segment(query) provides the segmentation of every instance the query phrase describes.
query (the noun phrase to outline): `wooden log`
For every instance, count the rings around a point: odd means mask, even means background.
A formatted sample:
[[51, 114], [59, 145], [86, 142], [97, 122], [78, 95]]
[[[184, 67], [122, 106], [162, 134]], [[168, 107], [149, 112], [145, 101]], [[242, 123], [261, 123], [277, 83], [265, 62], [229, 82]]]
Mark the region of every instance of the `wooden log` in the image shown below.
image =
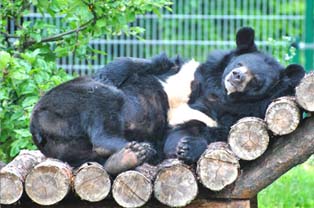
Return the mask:
[[267, 148], [269, 141], [269, 136], [267, 131], [265, 122], [261, 119], [254, 117], [247, 117], [241, 119], [235, 124], [231, 127], [228, 138], [228, 142], [230, 146], [232, 151], [241, 159], [246, 160], [253, 160], [257, 158], [263, 154]]
[[106, 171], [105, 170], [103, 166], [95, 162], [89, 162], [85, 163], [76, 170], [74, 174], [75, 175], [74, 180], [73, 187], [77, 195], [83, 200], [85, 200], [91, 202], [95, 202], [100, 201], [107, 197], [110, 191], [111, 187], [111, 182], [110, 177]]
[[23, 183], [26, 176], [34, 166], [41, 162], [45, 157], [40, 151], [36, 151], [22, 150], [17, 157], [16, 157], [7, 165], [0, 170], [0, 204], [12, 204], [19, 200], [22, 195], [23, 191]]
[[301, 116], [300, 114], [300, 110], [298, 106], [293, 97], [282, 97], [273, 101], [268, 107], [266, 111], [265, 117], [265, 121], [269, 130], [270, 130], [276, 135], [283, 135], [288, 134], [292, 132], [296, 129], [299, 124]]
[[152, 182], [155, 177], [157, 173], [157, 168], [148, 164], [143, 164], [134, 170], [130, 170], [122, 173], [117, 176], [113, 183], [112, 192], [113, 197], [118, 204], [123, 207], [133, 208], [134, 207], [140, 207], [147, 203], [151, 197], [153, 190], [153, 186]]
[[313, 112], [314, 110], [314, 72], [312, 72], [308, 74], [301, 80], [300, 84], [296, 87], [296, 100], [299, 105], [304, 109], [308, 111]]
[[25, 182], [25, 190], [30, 199], [31, 199], [36, 203], [42, 205], [52, 205], [57, 203], [63, 199], [67, 195], [69, 191], [71, 186], [72, 174], [72, 168], [67, 164], [55, 159], [50, 158], [35, 166], [33, 170], [27, 175]]
[[210, 144], [206, 150], [201, 156], [197, 164], [197, 174], [200, 182], [207, 188], [213, 191], [219, 191], [228, 185], [232, 183], [237, 179], [239, 172], [240, 165], [238, 159], [228, 146], [228, 144], [223, 142], [216, 142]]
[[235, 183], [219, 192], [213, 192], [205, 194], [217, 198], [247, 199], [254, 197], [260, 191], [266, 187], [286, 172], [293, 167], [306, 161], [314, 152], [314, 117], [305, 119], [296, 130], [290, 134], [282, 136], [276, 139], [263, 155], [255, 161], [247, 164], [246, 166], [241, 167], [242, 171]]
[[160, 170], [159, 170], [154, 183], [154, 195], [157, 200], [166, 205], [172, 207], [182, 207], [187, 205], [194, 200], [198, 193], [198, 186], [197, 181], [195, 175], [188, 166], [184, 164], [180, 161], [176, 159], [167, 160], [160, 165]]
[[1, 161], [0, 162], [0, 171], [5, 165], [6, 167], [6, 163], [5, 163]]

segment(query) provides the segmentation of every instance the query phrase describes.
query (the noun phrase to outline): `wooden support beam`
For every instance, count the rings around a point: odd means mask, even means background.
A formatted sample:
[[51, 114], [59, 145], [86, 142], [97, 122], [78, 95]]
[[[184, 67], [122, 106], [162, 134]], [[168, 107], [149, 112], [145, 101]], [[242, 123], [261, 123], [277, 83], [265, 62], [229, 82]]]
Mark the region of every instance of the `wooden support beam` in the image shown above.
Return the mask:
[[[185, 208], [257, 208], [257, 203], [256, 198], [250, 199], [239, 199], [235, 200], [227, 199], [222, 200], [204, 199], [198, 198], [192, 201], [189, 205], [185, 206]], [[51, 208], [91, 208], [121, 208], [121, 206], [116, 203], [113, 199], [108, 198], [102, 201], [92, 203], [87, 201], [79, 200], [72, 196], [66, 198], [59, 203], [48, 207]], [[26, 198], [24, 198], [21, 202], [14, 205], [4, 206], [2, 207], [5, 208], [42, 208], [43, 206], [37, 204]], [[162, 204], [155, 199], [152, 199], [146, 204], [141, 208], [168, 208], [168, 206]]]
[[223, 198], [246, 199], [251, 198], [257, 195], [257, 193], [266, 187], [290, 169], [295, 166], [306, 161], [314, 152], [314, 117], [312, 117], [304, 120], [296, 131], [290, 134], [274, 139], [273, 143], [261, 157], [254, 161], [250, 162], [243, 167], [240, 175], [235, 183], [225, 188], [224, 191], [207, 193], [207, 197]]

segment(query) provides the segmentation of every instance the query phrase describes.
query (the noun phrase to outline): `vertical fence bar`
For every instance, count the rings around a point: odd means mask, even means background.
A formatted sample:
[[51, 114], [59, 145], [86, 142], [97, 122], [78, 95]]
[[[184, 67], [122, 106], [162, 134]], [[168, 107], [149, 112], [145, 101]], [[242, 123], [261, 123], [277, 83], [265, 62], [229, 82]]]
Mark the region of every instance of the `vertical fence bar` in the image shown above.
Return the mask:
[[[313, 16], [314, 7], [313, 6], [313, 0], [307, 0], [306, 3], [305, 22], [305, 44], [312, 44], [314, 43], [313, 30], [314, 23]], [[305, 48], [305, 66], [306, 70], [313, 70], [313, 58], [314, 54], [313, 52], [313, 48]]]

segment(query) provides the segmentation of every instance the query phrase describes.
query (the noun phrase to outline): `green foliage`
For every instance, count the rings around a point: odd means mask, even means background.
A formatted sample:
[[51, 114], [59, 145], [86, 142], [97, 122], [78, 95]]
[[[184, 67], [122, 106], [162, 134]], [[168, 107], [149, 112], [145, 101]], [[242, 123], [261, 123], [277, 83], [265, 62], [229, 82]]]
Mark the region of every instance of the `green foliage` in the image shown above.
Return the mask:
[[57, 69], [56, 64], [45, 60], [40, 49], [35, 49], [37, 50], [19, 53], [20, 57], [12, 57], [8, 52], [0, 51], [0, 67], [1, 71], [0, 76], [0, 99], [1, 103], [0, 108], [1, 132], [0, 137], [0, 159], [6, 161], [15, 156], [20, 150], [25, 148], [30, 149], [36, 149], [31, 140], [31, 135], [28, 129], [31, 112], [33, 107], [43, 93], [54, 86], [70, 78], [63, 69]]
[[258, 196], [258, 207], [263, 208], [267, 208], [271, 207], [278, 208], [293, 208], [291, 207], [300, 208], [309, 208], [314, 207], [314, 194], [313, 190], [314, 182], [313, 178], [314, 176], [314, 168], [313, 163], [314, 159], [312, 156], [307, 162], [292, 169], [281, 177], [268, 187], [260, 192]]
[[[138, 35], [144, 29], [127, 25], [135, 19], [136, 15], [152, 11], [159, 14], [159, 9], [163, 7], [169, 9], [170, 2], [166, 0], [126, 0], [116, 1], [106, 0], [102, 1], [90, 0], [18, 0], [14, 1], [4, 0], [0, 2], [1, 11], [0, 16], [0, 121], [0, 160], [8, 161], [24, 148], [32, 149], [36, 148], [32, 142], [29, 127], [30, 116], [33, 108], [40, 96], [53, 87], [71, 78], [63, 69], [57, 69], [56, 60], [70, 55], [75, 59], [90, 59], [91, 52], [104, 53], [104, 51], [95, 50], [88, 45], [90, 40], [106, 35], [111, 35], [123, 33], [130, 35]], [[43, 15], [35, 21], [31, 21], [24, 18], [34, 6]], [[16, 27], [14, 32], [8, 32], [13, 21]], [[45, 21], [47, 16], [53, 21]]]

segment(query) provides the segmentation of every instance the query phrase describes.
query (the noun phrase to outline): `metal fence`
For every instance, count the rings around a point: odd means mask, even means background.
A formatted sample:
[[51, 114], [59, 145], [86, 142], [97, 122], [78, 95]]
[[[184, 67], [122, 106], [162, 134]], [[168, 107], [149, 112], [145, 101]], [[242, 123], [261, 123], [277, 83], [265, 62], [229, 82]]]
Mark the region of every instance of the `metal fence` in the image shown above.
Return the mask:
[[[116, 57], [124, 56], [143, 57], [150, 57], [164, 51], [170, 56], [179, 54], [185, 58], [194, 58], [200, 61], [204, 61], [208, 53], [214, 49], [227, 49], [235, 46], [235, 36], [237, 29], [243, 26], [250, 26], [254, 28], [256, 32], [256, 41], [259, 48], [272, 54], [278, 58], [283, 63], [290, 52], [289, 47], [293, 41], [304, 41], [305, 22], [306, 0], [194, 0], [173, 0], [172, 12], [163, 9], [161, 18], [154, 14], [149, 14], [138, 16], [136, 21], [132, 25], [141, 27], [145, 29], [141, 39], [124, 35], [107, 37], [91, 41], [90, 44], [94, 49], [106, 52], [106, 55], [95, 55], [93, 60], [74, 60], [69, 57], [63, 58], [59, 60], [59, 66], [65, 68], [70, 74], [74, 71], [84, 74], [88, 74], [101, 67]], [[304, 54], [297, 51], [296, 61], [304, 63]], [[309, 58], [313, 61], [313, 53]], [[37, 14], [30, 14], [30, 18]]]

